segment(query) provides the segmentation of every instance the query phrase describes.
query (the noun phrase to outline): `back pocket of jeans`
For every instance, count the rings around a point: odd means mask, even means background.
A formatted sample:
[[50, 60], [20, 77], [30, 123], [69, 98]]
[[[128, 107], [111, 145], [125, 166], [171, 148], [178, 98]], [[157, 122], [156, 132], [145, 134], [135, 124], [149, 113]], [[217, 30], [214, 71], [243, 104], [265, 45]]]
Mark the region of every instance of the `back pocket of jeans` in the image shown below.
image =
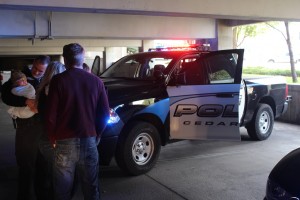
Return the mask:
[[73, 154], [77, 152], [72, 152], [72, 148], [70, 146], [66, 146], [64, 147], [59, 147], [55, 149], [55, 162], [56, 166], [60, 167], [64, 167], [64, 168], [72, 166], [74, 162], [76, 162]]

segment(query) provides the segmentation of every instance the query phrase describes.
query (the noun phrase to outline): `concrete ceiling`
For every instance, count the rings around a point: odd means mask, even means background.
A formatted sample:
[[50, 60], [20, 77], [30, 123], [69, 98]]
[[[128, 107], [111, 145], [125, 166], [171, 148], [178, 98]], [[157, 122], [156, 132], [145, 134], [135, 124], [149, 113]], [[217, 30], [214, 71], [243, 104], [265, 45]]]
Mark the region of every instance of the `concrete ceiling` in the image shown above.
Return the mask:
[[59, 0], [44, 1], [38, 0], [0, 0], [0, 8], [5, 9], [29, 10], [34, 11], [78, 12], [91, 13], [121, 14], [140, 15], [163, 16], [186, 17], [214, 18], [215, 19], [256, 20], [284, 20], [299, 21], [300, 19], [299, 9], [300, 5], [300, 0], [251, 0], [253, 1], [245, 0], [192, 0], [125, 0], [127, 1], [121, 0], [84, 0], [67, 0], [63, 1]]
[[254, 0], [250, 1], [242, 0], [153, 0], [76, 0], [53, 0], [49, 1], [41, 0], [0, 0], [0, 55], [33, 55], [43, 53], [54, 55], [60, 54], [61, 48], [64, 44], [75, 41], [83, 44], [88, 50], [95, 51], [104, 51], [103, 47], [142, 46], [141, 40], [162, 39], [183, 39], [214, 38], [218, 37], [218, 21], [221, 20], [222, 24], [229, 27], [263, 21], [279, 20], [300, 21], [300, 13], [298, 9], [300, 6], [300, 0]]

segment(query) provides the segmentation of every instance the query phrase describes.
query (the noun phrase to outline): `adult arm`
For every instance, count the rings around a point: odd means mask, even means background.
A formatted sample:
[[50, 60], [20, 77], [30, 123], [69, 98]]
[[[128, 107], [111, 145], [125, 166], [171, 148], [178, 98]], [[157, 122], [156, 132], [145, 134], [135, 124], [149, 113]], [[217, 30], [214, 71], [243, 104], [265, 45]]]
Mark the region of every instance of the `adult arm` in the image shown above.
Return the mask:
[[50, 84], [49, 93], [46, 101], [45, 116], [45, 120], [46, 128], [49, 139], [52, 144], [55, 144], [55, 132], [57, 124], [56, 125], [57, 119], [58, 110], [59, 94], [59, 79], [56, 78], [58, 77], [53, 77]]
[[9, 80], [3, 84], [2, 87], [1, 95], [2, 101], [6, 104], [10, 106], [19, 107], [27, 106], [26, 105], [26, 98], [21, 96], [17, 96], [11, 93], [12, 88], [12, 84], [11, 80]]
[[109, 118], [110, 110], [108, 99], [105, 88], [102, 82], [100, 82], [100, 86], [99, 87], [100, 91], [99, 98], [97, 105], [96, 114], [96, 129], [98, 137], [99, 139], [106, 126], [107, 122]]

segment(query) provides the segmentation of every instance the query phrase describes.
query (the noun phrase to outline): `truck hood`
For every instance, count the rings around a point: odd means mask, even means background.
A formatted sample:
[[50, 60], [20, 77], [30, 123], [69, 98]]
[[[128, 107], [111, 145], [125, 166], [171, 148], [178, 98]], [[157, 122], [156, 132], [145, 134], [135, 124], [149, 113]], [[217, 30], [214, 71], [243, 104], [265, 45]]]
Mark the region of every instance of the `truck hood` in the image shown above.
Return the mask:
[[165, 90], [164, 83], [153, 80], [138, 80], [123, 78], [102, 78], [102, 80], [107, 90], [109, 101], [110, 106], [113, 107], [123, 104], [131, 103], [131, 102], [145, 99], [154, 98], [160, 96]]

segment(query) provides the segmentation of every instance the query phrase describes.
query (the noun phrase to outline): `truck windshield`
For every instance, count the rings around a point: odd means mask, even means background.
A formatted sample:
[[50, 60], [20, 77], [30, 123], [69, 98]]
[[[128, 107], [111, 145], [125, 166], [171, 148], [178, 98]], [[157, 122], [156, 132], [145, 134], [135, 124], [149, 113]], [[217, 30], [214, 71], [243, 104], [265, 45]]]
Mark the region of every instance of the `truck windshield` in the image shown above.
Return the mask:
[[117, 62], [115, 63], [105, 71], [101, 75], [102, 78], [129, 78], [146, 80], [150, 80], [154, 79], [153, 73], [155, 70], [159, 70], [163, 72], [167, 68], [169, 64], [173, 59], [174, 58], [168, 57], [158, 56], [132, 55], [131, 56], [127, 56], [121, 59]]

